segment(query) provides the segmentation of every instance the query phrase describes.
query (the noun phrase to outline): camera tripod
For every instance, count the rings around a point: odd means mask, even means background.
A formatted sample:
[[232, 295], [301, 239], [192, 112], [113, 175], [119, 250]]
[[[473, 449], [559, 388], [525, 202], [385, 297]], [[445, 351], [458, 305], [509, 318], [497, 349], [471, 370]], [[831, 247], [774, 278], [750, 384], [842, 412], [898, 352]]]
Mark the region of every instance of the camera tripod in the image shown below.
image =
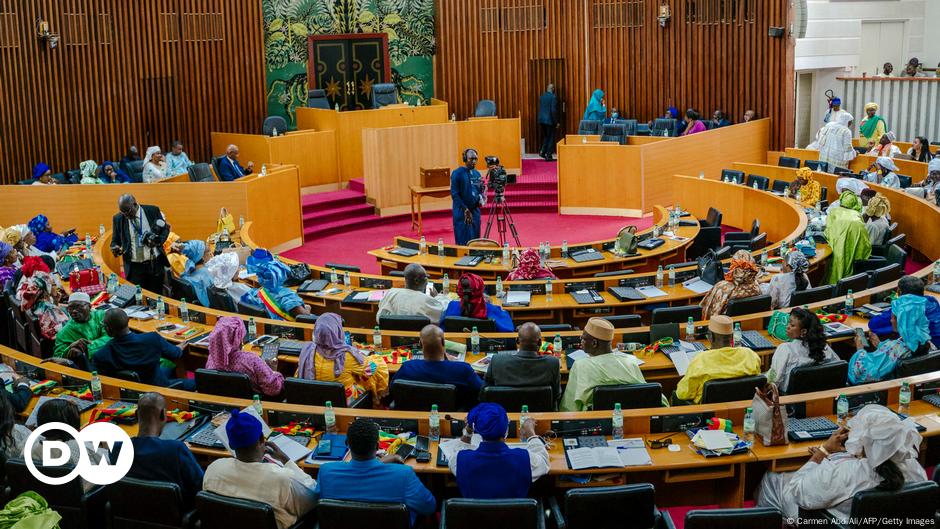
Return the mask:
[[498, 237], [498, 242], [501, 247], [508, 241], [507, 236], [507, 225], [511, 232], [516, 247], [520, 247], [521, 245], [517, 230], [503, 192], [499, 192], [494, 195], [494, 201], [489, 211], [483, 238], [489, 238], [494, 219], [495, 217]]

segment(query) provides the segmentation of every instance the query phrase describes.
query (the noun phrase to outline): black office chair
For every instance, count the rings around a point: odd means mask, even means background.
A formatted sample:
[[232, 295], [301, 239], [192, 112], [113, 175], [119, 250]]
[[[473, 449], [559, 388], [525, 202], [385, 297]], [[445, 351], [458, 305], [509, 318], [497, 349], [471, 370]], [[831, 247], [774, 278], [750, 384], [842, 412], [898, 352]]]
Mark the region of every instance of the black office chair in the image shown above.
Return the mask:
[[281, 395], [287, 403], [312, 406], [324, 406], [328, 400], [335, 407], [345, 407], [357, 409], [372, 409], [372, 395], [368, 392], [363, 393], [352, 403], [348, 405], [345, 394], [345, 388], [341, 382], [310, 380], [292, 377], [285, 377]]
[[752, 175], [748, 175], [747, 182], [748, 187], [752, 187], [753, 188], [755, 184], [757, 184], [757, 188], [764, 191], [767, 191], [769, 187], [769, 178], [763, 176], [750, 174]]
[[479, 529], [483, 527], [525, 529], [545, 529], [544, 515], [541, 503], [537, 500], [529, 498], [509, 499], [477, 499], [451, 498], [444, 502], [441, 513], [440, 529]]
[[187, 302], [198, 305], [199, 303], [194, 287], [189, 282], [176, 277], [173, 273], [168, 273], [166, 276], [167, 283], [170, 289], [171, 297], [174, 299], [180, 300], [185, 299]]
[[772, 191], [778, 193], [782, 193], [790, 186], [790, 182], [783, 180], [775, 179], [772, 184]]
[[475, 326], [479, 332], [495, 332], [496, 328], [495, 321], [490, 319], [480, 319], [458, 316], [449, 316], [444, 318], [444, 328], [445, 332], [464, 332], [464, 329], [471, 330]]
[[723, 215], [720, 210], [710, 206], [705, 219], [699, 221], [700, 226], [705, 227], [720, 227], [723, 219]]
[[108, 529], [189, 529], [195, 526], [195, 510], [188, 509], [184, 503], [179, 485], [175, 483], [136, 479], [127, 477], [107, 487], [108, 502], [105, 507]]
[[595, 135], [599, 134], [602, 122], [597, 120], [581, 120], [579, 124], [578, 135]]
[[213, 182], [216, 180], [208, 163], [197, 163], [187, 168], [187, 171], [191, 182]]
[[829, 167], [827, 162], [816, 160], [804, 160], [804, 166], [814, 171], [823, 172], [829, 172]]
[[715, 379], [707, 381], [703, 386], [702, 393], [702, 404], [709, 404], [745, 400], [750, 400], [754, 397], [754, 393], [755, 388], [761, 388], [766, 384], [767, 380], [764, 375], [759, 375], [729, 379]]
[[685, 324], [690, 316], [693, 320], [698, 321], [702, 319], [702, 306], [697, 305], [692, 305], [673, 307], [657, 308], [652, 311], [651, 318], [651, 323], [655, 324], [670, 323], [676, 323]]
[[378, 528], [379, 527], [393, 529], [410, 529], [411, 525], [410, 512], [404, 504], [390, 503], [373, 503], [337, 500], [331, 499], [321, 499], [317, 504], [318, 529]]
[[284, 117], [274, 115], [276, 116], [268, 116], [264, 121], [262, 127], [262, 134], [267, 136], [282, 135], [289, 130], [288, 123]]
[[686, 514], [684, 525], [685, 529], [712, 529], [716, 528], [727, 529], [775, 529], [781, 527], [783, 522], [782, 515], [779, 510], [771, 508], [744, 508], [742, 509], [726, 509], [692, 510]]
[[616, 403], [620, 403], [622, 409], [656, 408], [662, 406], [662, 387], [660, 383], [645, 383], [641, 384], [625, 384], [598, 386], [594, 389], [593, 400], [593, 410], [613, 410]]
[[[883, 244], [872, 244], [872, 256], [877, 256], [886, 257], [889, 249], [891, 245], [896, 245], [902, 249], [906, 246], [906, 234], [899, 234], [890, 236]], [[895, 230], [896, 228], [896, 222], [895, 224]], [[889, 231], [892, 231], [889, 227]]]
[[895, 378], [903, 378], [921, 374], [928, 373], [940, 370], [940, 351], [935, 350], [924, 355], [902, 359], [897, 362], [895, 373]]
[[626, 143], [626, 131], [624, 125], [614, 124], [603, 124], [603, 130], [600, 141], [605, 142], [615, 142], [622, 145]]
[[756, 250], [761, 250], [767, 246], [767, 236], [766, 232], [765, 232], [758, 235], [751, 240], [749, 249], [753, 251]]
[[917, 522], [924, 520], [934, 521], [940, 497], [940, 488], [934, 480], [908, 484], [896, 491], [871, 489], [856, 493], [853, 498], [849, 521], [857, 521], [857, 523], [844, 524], [837, 520], [826, 510], [815, 511], [799, 510], [799, 517], [808, 526], [815, 520], [825, 520], [829, 522], [818, 524], [839, 529], [849, 529], [883, 527], [880, 521], [889, 519], [912, 520], [892, 527], [921, 527], [922, 523]]
[[717, 250], [721, 245], [721, 241], [722, 235], [721, 230], [721, 226], [706, 226], [700, 228], [698, 233], [695, 237], [686, 254], [686, 258], [697, 258], [703, 256], [710, 250]]
[[394, 84], [390, 83], [372, 84], [372, 92], [373, 108], [376, 109], [389, 105], [396, 104], [398, 103], [398, 93]]
[[429, 411], [434, 404], [438, 405], [438, 410], [444, 412], [456, 410], [457, 390], [454, 384], [442, 384], [396, 379], [391, 385], [390, 391], [393, 398], [395, 409], [407, 411]]
[[724, 181], [729, 178], [730, 178], [733, 183], [740, 184], [744, 183], [745, 175], [743, 171], [727, 169], [723, 169], [721, 175], [721, 180]]
[[259, 307], [251, 304], [244, 303], [243, 301], [239, 300], [237, 304], [237, 312], [242, 315], [266, 318], [268, 317], [268, 313], [263, 307]]
[[500, 404], [510, 413], [518, 412], [526, 404], [530, 412], [550, 412], [556, 410], [551, 386], [520, 387], [498, 386], [484, 386], [481, 392], [480, 401]]
[[10, 309], [13, 323], [13, 336], [16, 349], [23, 352], [29, 352], [30, 328], [28, 322], [23, 312], [20, 307], [19, 303], [12, 294], [7, 294], [7, 305]]
[[[273, 507], [269, 504], [251, 500], [225, 496], [201, 490], [196, 496], [195, 503], [199, 518], [199, 529], [278, 529]], [[286, 529], [312, 529], [316, 511], [311, 511], [308, 515]]]
[[549, 499], [549, 512], [555, 522], [554, 526], [570, 529], [673, 529], [674, 526], [668, 512], [661, 512], [655, 504], [655, 490], [653, 485], [648, 483], [638, 483], [628, 485], [601, 487], [569, 489], [565, 496], [563, 513], [553, 495]]
[[[538, 324], [540, 331], [544, 333], [549, 333], [565, 331], [570, 331], [573, 329], [571, 324]], [[517, 331], [520, 326], [517, 326]]]
[[650, 132], [650, 136], [664, 136], [664, 134], [673, 137], [677, 136], [677, 119], [658, 118], [654, 120], [653, 126]]
[[129, 177], [133, 183], [142, 183], [143, 181], [142, 177], [143, 169], [143, 160], [138, 160], [125, 163], [121, 162], [122, 168]]
[[868, 272], [869, 278], [868, 288], [873, 288], [900, 279], [903, 275], [903, 270], [899, 264], [894, 263]]
[[630, 314], [628, 315], [602, 315], [601, 318], [608, 321], [613, 324], [615, 328], [625, 328], [638, 327], [642, 325], [642, 317], [637, 314]]
[[[27, 491], [34, 491], [46, 500], [50, 508], [62, 516], [61, 527], [72, 529], [98, 529], [105, 526], [105, 506], [108, 495], [103, 487], [97, 486], [86, 492], [81, 479], [74, 479], [62, 485], [49, 485], [40, 481], [33, 476], [22, 458], [13, 458], [7, 460], [4, 466], [9, 490], [9, 499]], [[54, 467], [47, 467], [39, 465], [38, 470], [44, 475], [50, 477], [64, 477], [74, 470], [73, 464]]]
[[256, 393], [252, 387], [248, 375], [242, 373], [221, 371], [201, 368], [196, 370], [195, 375], [196, 392], [218, 396], [225, 396], [235, 398], [251, 399]]
[[830, 285], [823, 285], [821, 286], [800, 291], [795, 291], [791, 297], [789, 307], [798, 307], [827, 300], [833, 297], [834, 286]]
[[727, 232], [724, 236], [724, 245], [729, 246], [733, 252], [743, 249], [746, 250], [750, 250], [755, 237], [758, 235], [751, 232], [745, 232]]
[[474, 113], [474, 117], [495, 117], [497, 114], [497, 109], [495, 101], [487, 99], [482, 99], [476, 105]]
[[421, 331], [423, 328], [431, 323], [427, 317], [415, 315], [387, 315], [379, 318], [379, 325], [380, 329], [385, 330], [412, 331]]
[[67, 182], [71, 184], [80, 184], [81, 178], [81, 171], [77, 169], [65, 170], [65, 177]]
[[307, 108], [331, 109], [325, 90], [321, 89], [309, 89], [307, 97]]
[[238, 309], [234, 301], [227, 291], [218, 288], [214, 286], [210, 286], [207, 290], [207, 294], [209, 299], [210, 308], [231, 313], [237, 313]]
[[847, 379], [848, 362], [842, 360], [817, 364], [804, 365], [793, 369], [790, 374], [787, 394], [797, 394], [828, 390], [844, 387]]
[[797, 169], [800, 167], [800, 159], [786, 156], [781, 156], [778, 161], [778, 166], [783, 167], [787, 167]]
[[758, 295], [743, 298], [735, 299], [729, 301], [724, 315], [731, 317], [740, 316], [756, 313], [771, 311], [771, 304], [772, 300], [770, 295]]
[[638, 124], [636, 119], [614, 119], [611, 123], [619, 124], [624, 126], [626, 136], [631, 136], [636, 135], [637, 131], [637, 124]]
[[900, 186], [902, 189], [906, 189], [912, 186], [913, 180], [912, 176], [902, 175], [897, 175], [899, 180]]
[[859, 292], [866, 289], [869, 282], [868, 275], [864, 273], [861, 273], [839, 279], [836, 285], [835, 297], [839, 297], [847, 295], [848, 291]]
[[834, 167], [832, 172], [837, 176], [854, 176], [854, 174], [850, 169], [839, 167]]
[[650, 343], [656, 342], [667, 337], [671, 338], [675, 341], [679, 340], [679, 324], [675, 323], [665, 323], [663, 324], [651, 324], [649, 334]]

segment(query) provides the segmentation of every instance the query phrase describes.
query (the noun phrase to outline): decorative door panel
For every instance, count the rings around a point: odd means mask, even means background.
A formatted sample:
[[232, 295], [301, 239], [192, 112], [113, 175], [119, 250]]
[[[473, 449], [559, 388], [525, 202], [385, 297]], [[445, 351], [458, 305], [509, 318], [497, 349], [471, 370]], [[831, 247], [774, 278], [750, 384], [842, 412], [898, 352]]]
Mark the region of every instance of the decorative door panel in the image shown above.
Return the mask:
[[387, 34], [354, 34], [311, 36], [308, 40], [309, 55], [308, 74], [308, 87], [325, 89], [331, 108], [338, 104], [341, 110], [360, 110], [372, 108], [372, 88], [374, 84], [387, 82], [391, 79], [388, 55]]

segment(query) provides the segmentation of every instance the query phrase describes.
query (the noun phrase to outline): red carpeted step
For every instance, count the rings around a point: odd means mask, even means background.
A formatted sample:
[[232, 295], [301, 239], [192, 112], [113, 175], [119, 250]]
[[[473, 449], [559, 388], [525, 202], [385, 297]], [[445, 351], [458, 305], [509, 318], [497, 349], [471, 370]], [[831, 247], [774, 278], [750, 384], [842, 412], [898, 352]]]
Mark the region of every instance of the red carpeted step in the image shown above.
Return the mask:
[[305, 211], [303, 217], [305, 226], [308, 226], [347, 219], [363, 217], [369, 217], [374, 215], [374, 208], [371, 204], [365, 203], [335, 206], [330, 204], [330, 208], [312, 211]]
[[349, 181], [349, 185], [348, 189], [354, 191], [361, 193], [365, 193], [364, 179], [353, 179]]
[[336, 191], [306, 195], [302, 195], [302, 205], [304, 213], [319, 211], [351, 205], [362, 204], [366, 203], [366, 196], [360, 192], [346, 189]]

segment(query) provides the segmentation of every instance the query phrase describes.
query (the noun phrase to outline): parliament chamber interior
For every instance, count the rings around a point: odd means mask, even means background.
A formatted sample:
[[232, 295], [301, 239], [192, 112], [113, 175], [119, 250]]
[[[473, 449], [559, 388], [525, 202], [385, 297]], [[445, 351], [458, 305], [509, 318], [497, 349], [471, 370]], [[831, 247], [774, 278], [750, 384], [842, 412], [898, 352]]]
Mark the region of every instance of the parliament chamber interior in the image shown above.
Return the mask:
[[14, 0], [0, 5], [0, 373], [5, 388], [0, 399], [0, 526], [21, 529], [569, 528], [652, 529], [935, 526], [940, 516], [940, 142], [940, 38], [928, 29], [940, 16], [936, 0], [83, 0]]

